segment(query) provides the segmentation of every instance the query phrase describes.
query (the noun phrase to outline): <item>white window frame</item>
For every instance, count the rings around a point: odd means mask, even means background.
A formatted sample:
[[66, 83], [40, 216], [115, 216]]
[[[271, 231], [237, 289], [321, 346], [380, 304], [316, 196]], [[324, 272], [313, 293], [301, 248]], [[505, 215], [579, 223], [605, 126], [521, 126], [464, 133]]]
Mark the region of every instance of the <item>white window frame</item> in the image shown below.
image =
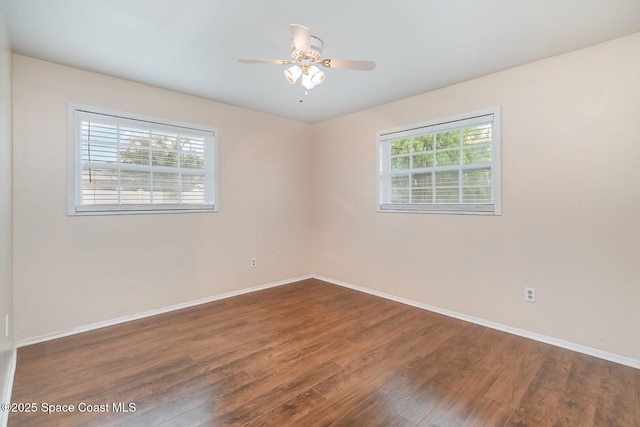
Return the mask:
[[[467, 214], [501, 215], [501, 179], [500, 160], [501, 156], [500, 145], [500, 106], [482, 110], [385, 130], [377, 132], [378, 174], [378, 196], [377, 211], [382, 212], [407, 212], [430, 213]], [[491, 203], [480, 203], [476, 204], [466, 203], [391, 203], [391, 177], [395, 172], [391, 172], [391, 158], [390, 143], [395, 140], [414, 137], [459, 129], [477, 124], [491, 122], [491, 161], [482, 165], [491, 168]], [[427, 172], [432, 172], [440, 170], [464, 170], [468, 167], [462, 165], [443, 167], [436, 166], [422, 169]], [[412, 169], [411, 163], [407, 171], [420, 171], [420, 169]]]
[[[89, 106], [69, 103], [68, 108], [67, 177], [67, 214], [71, 216], [82, 215], [105, 215], [194, 212], [215, 212], [219, 211], [218, 202], [218, 145], [217, 141], [218, 129], [214, 128], [167, 120]], [[81, 120], [93, 117], [99, 120], [103, 117], [108, 122], [125, 126], [134, 124], [149, 130], [162, 131], [180, 130], [188, 134], [204, 136], [204, 161], [203, 168], [198, 170], [202, 171], [204, 184], [204, 203], [192, 204], [187, 203], [167, 204], [106, 204], [82, 205], [83, 173], [81, 130]], [[152, 171], [158, 166], [146, 166], [145, 168]], [[142, 167], [133, 164], [131, 170]], [[126, 166], [121, 170], [128, 170]]]

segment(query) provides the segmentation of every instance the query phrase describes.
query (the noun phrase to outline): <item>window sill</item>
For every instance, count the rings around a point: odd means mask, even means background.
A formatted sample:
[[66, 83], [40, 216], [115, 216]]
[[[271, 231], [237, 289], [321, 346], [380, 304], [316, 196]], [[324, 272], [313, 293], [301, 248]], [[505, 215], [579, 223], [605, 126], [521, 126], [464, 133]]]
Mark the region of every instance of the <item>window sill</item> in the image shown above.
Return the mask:
[[428, 205], [406, 204], [384, 204], [378, 206], [378, 212], [387, 213], [411, 213], [444, 214], [480, 215], [498, 216], [502, 214], [493, 204], [471, 205]]
[[119, 209], [117, 208], [101, 210], [85, 209], [79, 208], [72, 212], [68, 212], [68, 216], [90, 216], [113, 215], [134, 215], [167, 214], [192, 213], [217, 213], [218, 209], [214, 207], [195, 207], [193, 208], [170, 208], [148, 209], [133, 208], [129, 209]]

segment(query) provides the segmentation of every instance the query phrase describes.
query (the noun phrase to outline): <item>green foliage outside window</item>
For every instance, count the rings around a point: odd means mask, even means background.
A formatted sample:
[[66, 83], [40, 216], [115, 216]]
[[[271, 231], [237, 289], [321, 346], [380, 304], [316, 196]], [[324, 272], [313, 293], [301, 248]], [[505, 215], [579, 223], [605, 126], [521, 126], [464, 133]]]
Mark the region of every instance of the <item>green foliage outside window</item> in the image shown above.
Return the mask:
[[492, 162], [491, 141], [491, 125], [480, 125], [472, 127], [395, 140], [390, 142], [391, 170], [398, 172], [391, 178], [392, 203], [487, 203], [491, 201], [491, 166], [448, 171], [441, 171], [437, 168], [461, 165], [487, 164]]

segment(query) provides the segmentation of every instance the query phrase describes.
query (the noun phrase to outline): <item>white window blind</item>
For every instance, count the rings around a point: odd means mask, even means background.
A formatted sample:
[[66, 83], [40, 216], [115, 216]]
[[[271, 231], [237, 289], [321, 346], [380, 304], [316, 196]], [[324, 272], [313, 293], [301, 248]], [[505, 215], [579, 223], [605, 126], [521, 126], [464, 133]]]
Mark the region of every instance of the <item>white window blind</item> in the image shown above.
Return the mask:
[[70, 130], [73, 135], [70, 141], [69, 214], [96, 213], [129, 213], [171, 211], [215, 210], [216, 183], [215, 176], [215, 130], [184, 124], [168, 123], [152, 118], [129, 117], [122, 113], [98, 111], [87, 108], [70, 106]]
[[500, 214], [500, 182], [499, 109], [493, 109], [380, 132], [378, 136], [380, 168], [379, 179], [379, 209], [383, 211], [402, 211]]

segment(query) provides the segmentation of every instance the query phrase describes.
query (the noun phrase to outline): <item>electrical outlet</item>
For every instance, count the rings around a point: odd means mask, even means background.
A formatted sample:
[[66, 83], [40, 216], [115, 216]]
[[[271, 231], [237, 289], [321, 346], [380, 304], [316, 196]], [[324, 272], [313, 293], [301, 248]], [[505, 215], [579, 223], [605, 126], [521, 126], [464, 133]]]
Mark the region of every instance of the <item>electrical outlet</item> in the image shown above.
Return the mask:
[[9, 331], [10, 333], [9, 326], [9, 315], [8, 313], [5, 317], [5, 336], [8, 337], [9, 337]]
[[251, 268], [256, 268], [257, 266], [257, 259], [255, 258], [251, 258], [250, 263]]
[[535, 303], [536, 301], [536, 290], [533, 288], [529, 288], [525, 287], [525, 299], [526, 301]]

